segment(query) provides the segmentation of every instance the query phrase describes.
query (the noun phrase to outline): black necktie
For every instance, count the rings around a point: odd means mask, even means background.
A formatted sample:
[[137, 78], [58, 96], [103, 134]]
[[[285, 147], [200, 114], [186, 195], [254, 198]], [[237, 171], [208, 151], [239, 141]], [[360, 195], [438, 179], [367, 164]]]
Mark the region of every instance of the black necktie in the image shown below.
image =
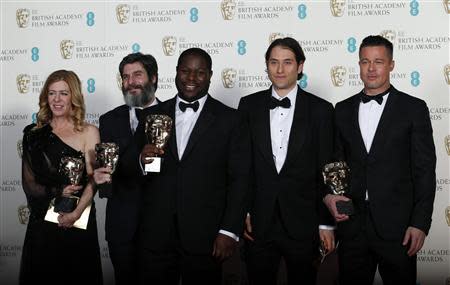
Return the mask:
[[279, 100], [271, 96], [271, 99], [269, 103], [269, 108], [272, 109], [277, 108], [275, 107], [289, 108], [291, 107], [291, 103], [289, 98], [286, 97], [281, 100]]
[[185, 112], [187, 108], [193, 108], [191, 109], [195, 112], [198, 110], [199, 106], [199, 102], [197, 101], [193, 103], [187, 103], [180, 101], [179, 103], [179, 107], [182, 112]]
[[143, 109], [137, 108], [135, 108], [135, 110], [136, 118], [139, 120], [137, 121], [141, 121], [143, 114]]
[[362, 90], [360, 97], [361, 95], [361, 100], [364, 104], [370, 102], [371, 100], [375, 100], [379, 105], [381, 105], [383, 101], [383, 96], [389, 93], [391, 89], [392, 88], [388, 88], [387, 90], [379, 94], [375, 95], [366, 95]]

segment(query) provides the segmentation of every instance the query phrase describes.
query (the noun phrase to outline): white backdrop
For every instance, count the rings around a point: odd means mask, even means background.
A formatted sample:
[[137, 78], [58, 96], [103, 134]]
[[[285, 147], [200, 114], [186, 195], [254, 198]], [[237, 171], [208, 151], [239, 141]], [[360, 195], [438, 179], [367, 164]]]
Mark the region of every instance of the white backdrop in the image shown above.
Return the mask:
[[[333, 103], [340, 101], [360, 91], [362, 87], [358, 72], [358, 48], [362, 39], [369, 34], [380, 34], [393, 41], [396, 66], [391, 77], [393, 86], [426, 101], [430, 110], [438, 159], [436, 198], [431, 231], [423, 248], [418, 255], [418, 267], [419, 283], [423, 285], [450, 284], [450, 200], [449, 196], [450, 174], [450, 147], [449, 100], [450, 96], [449, 21], [450, 1], [359, 1], [355, 0], [305, 1], [110, 1], [12, 1], [0, 0], [0, 83], [0, 280], [0, 284], [16, 284], [26, 224], [19, 218], [19, 212], [27, 204], [21, 185], [20, 159], [17, 149], [23, 127], [34, 121], [38, 106], [39, 91], [50, 72], [61, 68], [73, 70], [80, 76], [86, 101], [88, 121], [97, 125], [101, 114], [123, 103], [118, 76], [118, 65], [123, 57], [129, 53], [139, 51], [154, 55], [159, 65], [159, 87], [156, 96], [163, 100], [170, 98], [176, 93], [174, 82], [176, 61], [180, 52], [191, 47], [201, 47], [212, 55], [214, 73], [210, 90], [212, 96], [235, 108], [241, 97], [269, 86], [264, 63], [264, 53], [270, 42], [277, 37], [290, 36], [299, 40], [307, 56], [304, 68], [305, 77], [298, 83], [305, 89]], [[105, 284], [109, 284], [112, 280], [110, 263], [103, 230], [105, 201], [97, 198], [99, 238], [102, 250]]]

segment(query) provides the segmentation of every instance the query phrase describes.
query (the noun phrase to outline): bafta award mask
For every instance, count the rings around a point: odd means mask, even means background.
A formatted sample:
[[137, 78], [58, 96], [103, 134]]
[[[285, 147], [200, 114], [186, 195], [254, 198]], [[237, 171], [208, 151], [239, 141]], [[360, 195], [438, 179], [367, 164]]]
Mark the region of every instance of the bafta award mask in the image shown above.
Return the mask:
[[79, 185], [83, 176], [83, 174], [85, 166], [84, 160], [81, 158], [66, 156], [62, 158], [60, 164], [60, 171], [63, 175], [67, 177], [71, 185]]
[[16, 78], [17, 90], [18, 88], [19, 93], [23, 94], [28, 93], [30, 85], [31, 78], [30, 77], [28, 74], [18, 74]]
[[224, 87], [227, 88], [233, 88], [235, 85], [236, 78], [237, 72], [235, 69], [231, 68], [226, 68], [222, 70], [222, 82]]
[[[332, 191], [334, 195], [343, 195], [348, 192], [348, 188], [350, 181], [350, 170], [345, 161], [337, 161], [325, 165], [322, 172], [325, 184], [329, 186]], [[352, 201], [339, 201], [335, 204], [339, 213], [349, 215], [353, 214], [354, 211]]]
[[60, 51], [63, 59], [71, 59], [73, 54], [74, 42], [71, 40], [62, 40], [60, 43]]
[[346, 1], [344, 0], [330, 0], [330, 6], [331, 12], [334, 17], [340, 17], [344, 15]]
[[128, 23], [130, 16], [130, 6], [126, 4], [120, 4], [116, 6], [116, 14], [117, 20], [119, 24], [124, 24]]
[[222, 0], [221, 3], [221, 10], [222, 16], [224, 20], [232, 20], [234, 17], [236, 6], [236, 2], [233, 0]]
[[166, 56], [172, 56], [174, 55], [176, 51], [177, 39], [173, 36], [165, 36], [162, 40], [162, 45], [163, 51]]
[[118, 162], [119, 156], [119, 146], [115, 143], [109, 142], [107, 143], [100, 143], [96, 144], [95, 148], [96, 154], [96, 159], [100, 167], [107, 167], [111, 168], [111, 175], [115, 170]]
[[[145, 133], [147, 137], [148, 143], [153, 144], [158, 148], [163, 149], [166, 145], [170, 137], [173, 121], [169, 116], [165, 115], [155, 114], [147, 116], [145, 123]], [[160, 172], [161, 158], [157, 157], [153, 157], [150, 159], [154, 160], [151, 163], [145, 164], [145, 171], [150, 172]]]
[[345, 77], [347, 73], [347, 70], [342, 66], [335, 66], [330, 69], [331, 76], [332, 82], [335, 87], [340, 87], [344, 85], [345, 83]]
[[30, 214], [30, 210], [27, 205], [20, 205], [18, 208], [18, 214], [19, 222], [22, 224], [28, 224]]

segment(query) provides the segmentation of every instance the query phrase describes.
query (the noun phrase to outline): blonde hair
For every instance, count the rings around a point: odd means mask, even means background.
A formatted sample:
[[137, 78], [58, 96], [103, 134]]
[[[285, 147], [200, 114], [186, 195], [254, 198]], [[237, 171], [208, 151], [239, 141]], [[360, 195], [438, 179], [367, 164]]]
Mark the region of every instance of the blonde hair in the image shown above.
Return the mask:
[[85, 115], [85, 105], [83, 96], [81, 90], [81, 82], [78, 76], [73, 71], [65, 70], [57, 70], [50, 74], [47, 79], [41, 91], [39, 98], [39, 111], [37, 115], [37, 128], [39, 128], [49, 124], [52, 118], [52, 112], [48, 103], [48, 96], [49, 86], [54, 83], [60, 81], [64, 81], [69, 87], [70, 92], [71, 96], [71, 102], [72, 108], [71, 117], [73, 121], [75, 131], [81, 131], [83, 130]]

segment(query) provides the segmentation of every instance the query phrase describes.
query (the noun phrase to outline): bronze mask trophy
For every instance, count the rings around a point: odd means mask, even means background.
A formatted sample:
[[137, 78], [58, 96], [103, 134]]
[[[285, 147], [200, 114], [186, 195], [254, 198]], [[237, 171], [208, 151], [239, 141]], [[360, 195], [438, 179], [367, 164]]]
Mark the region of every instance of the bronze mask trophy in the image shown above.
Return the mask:
[[[147, 115], [145, 122], [145, 132], [148, 144], [153, 144], [160, 149], [164, 149], [169, 139], [171, 134], [173, 121], [170, 117], [166, 115], [157, 114]], [[146, 160], [153, 160], [150, 162], [145, 164], [145, 172], [160, 172], [162, 159], [161, 157], [147, 157]]]
[[[64, 156], [66, 157], [62, 157], [59, 168], [60, 173], [66, 177], [71, 185], [79, 185], [83, 176], [85, 165], [83, 158]], [[73, 211], [76, 207], [78, 203], [79, 197], [74, 195], [66, 196], [61, 195], [55, 198], [54, 205], [55, 203], [54, 212], [64, 212], [68, 213]]]
[[[100, 167], [108, 167], [112, 170], [110, 174], [112, 175], [116, 169], [119, 157], [119, 147], [116, 143], [110, 142], [106, 142], [108, 143], [99, 143], [95, 145], [96, 156], [96, 160], [98, 163]], [[107, 183], [111, 183], [110, 179]]]
[[[337, 161], [325, 165], [322, 172], [325, 184], [329, 186], [335, 195], [343, 195], [348, 192], [348, 186], [350, 178], [350, 169], [344, 161]], [[339, 214], [351, 215], [354, 213], [354, 209], [352, 201], [336, 201], [336, 207]]]

